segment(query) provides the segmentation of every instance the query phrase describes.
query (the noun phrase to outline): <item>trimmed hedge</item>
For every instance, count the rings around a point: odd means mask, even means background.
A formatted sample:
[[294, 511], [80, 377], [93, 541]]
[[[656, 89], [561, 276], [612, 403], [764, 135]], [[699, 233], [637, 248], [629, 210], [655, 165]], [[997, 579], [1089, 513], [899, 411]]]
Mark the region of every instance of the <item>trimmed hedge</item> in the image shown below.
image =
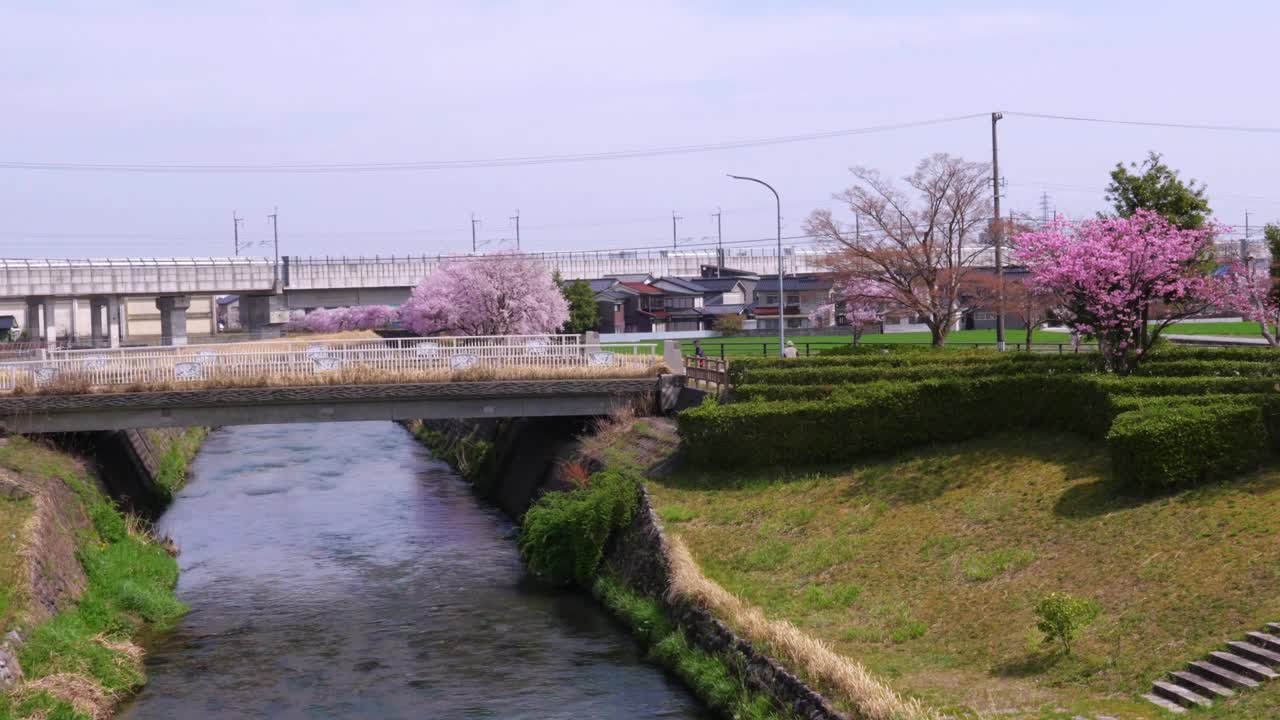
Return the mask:
[[883, 380], [919, 380], [950, 377], [972, 377], [978, 375], [1002, 375], [1032, 372], [1048, 374], [1063, 373], [1083, 374], [1094, 370], [1095, 359], [1086, 358], [1049, 356], [1045, 360], [1032, 363], [989, 360], [985, 362], [910, 364], [899, 366], [869, 365], [842, 365], [753, 368], [738, 373], [739, 384], [808, 385], [828, 385], [871, 382]]
[[1176, 404], [1153, 403], [1117, 416], [1106, 438], [1111, 454], [1114, 476], [1131, 488], [1146, 491], [1188, 486], [1209, 480], [1226, 478], [1258, 466], [1268, 454], [1269, 446], [1262, 410], [1258, 403], [1237, 397], [1209, 402], [1199, 397], [1197, 402], [1186, 401]]

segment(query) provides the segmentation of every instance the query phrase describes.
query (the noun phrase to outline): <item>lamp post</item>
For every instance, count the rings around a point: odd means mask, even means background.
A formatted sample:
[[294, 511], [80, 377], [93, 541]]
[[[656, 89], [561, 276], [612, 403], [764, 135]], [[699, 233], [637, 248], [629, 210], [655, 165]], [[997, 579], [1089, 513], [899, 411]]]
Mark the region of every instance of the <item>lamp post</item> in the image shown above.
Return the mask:
[[749, 181], [762, 185], [771, 191], [775, 198], [777, 213], [777, 254], [779, 287], [778, 291], [779, 305], [778, 310], [779, 338], [779, 356], [782, 357], [785, 349], [785, 326], [784, 315], [785, 301], [784, 278], [784, 265], [782, 249], [780, 198], [776, 190], [769, 184], [756, 178], [729, 174], [728, 176], [734, 179]]

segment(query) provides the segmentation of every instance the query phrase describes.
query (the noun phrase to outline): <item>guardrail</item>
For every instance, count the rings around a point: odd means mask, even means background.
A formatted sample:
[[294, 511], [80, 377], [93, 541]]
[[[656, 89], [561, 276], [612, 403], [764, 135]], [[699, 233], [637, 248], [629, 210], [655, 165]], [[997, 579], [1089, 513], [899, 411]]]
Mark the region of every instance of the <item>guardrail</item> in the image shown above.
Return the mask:
[[369, 382], [448, 380], [450, 375], [471, 370], [515, 370], [535, 373], [543, 369], [583, 368], [587, 374], [615, 368], [633, 369], [653, 366], [657, 360], [653, 345], [600, 346], [582, 344], [578, 336], [505, 336], [366, 340], [290, 341], [194, 346], [117, 349], [112, 351], [60, 351], [49, 360], [0, 364], [0, 392], [20, 388], [35, 390], [64, 382], [85, 388], [136, 385], [140, 386], [221, 381], [286, 385], [291, 381], [316, 382], [319, 377], [339, 372], [359, 383], [361, 373], [369, 373]]

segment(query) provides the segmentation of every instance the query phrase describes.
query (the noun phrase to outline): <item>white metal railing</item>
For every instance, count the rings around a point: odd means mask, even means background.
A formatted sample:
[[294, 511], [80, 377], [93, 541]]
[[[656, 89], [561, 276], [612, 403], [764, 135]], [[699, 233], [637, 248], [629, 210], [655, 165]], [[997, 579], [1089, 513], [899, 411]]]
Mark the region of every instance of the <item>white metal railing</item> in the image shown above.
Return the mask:
[[68, 381], [84, 388], [228, 380], [283, 384], [338, 372], [352, 372], [354, 382], [360, 382], [359, 372], [371, 371], [370, 382], [393, 382], [395, 374], [403, 374], [408, 383], [437, 372], [443, 381], [454, 373], [473, 369], [508, 370], [566, 369], [581, 368], [588, 371], [647, 368], [657, 361], [653, 344], [587, 345], [577, 336], [527, 336], [411, 338], [386, 340], [321, 340], [306, 342], [288, 341], [176, 347], [123, 349], [107, 351], [60, 351], [57, 357], [41, 361], [0, 363], [0, 393], [21, 387], [35, 389]]
[[524, 335], [416, 337], [387, 339], [375, 338], [326, 339], [282, 338], [251, 341], [192, 344], [177, 346], [142, 346], [110, 349], [98, 348], [49, 351], [49, 359], [59, 360], [85, 356], [122, 357], [153, 357], [166, 358], [208, 351], [224, 355], [231, 355], [269, 351], [303, 351], [319, 346], [336, 350], [416, 348], [426, 342], [437, 347], [487, 347], [517, 345], [540, 345], [550, 347], [578, 346], [582, 341], [582, 335], [530, 334]]

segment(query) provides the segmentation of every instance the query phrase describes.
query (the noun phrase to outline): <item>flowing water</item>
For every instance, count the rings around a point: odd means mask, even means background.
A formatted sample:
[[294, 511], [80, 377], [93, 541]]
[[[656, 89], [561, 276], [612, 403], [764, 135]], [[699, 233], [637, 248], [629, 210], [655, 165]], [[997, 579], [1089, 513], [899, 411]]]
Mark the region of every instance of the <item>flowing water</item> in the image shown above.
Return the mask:
[[149, 683], [122, 715], [130, 720], [164, 718], [706, 718], [696, 701], [655, 667], [644, 664], [632, 640], [584, 596], [543, 591], [524, 580], [510, 522], [478, 501], [459, 477], [392, 422], [234, 427], [213, 433], [196, 460], [191, 481], [158, 524], [181, 546], [178, 596], [192, 608], [174, 632], [153, 644], [147, 660]]

